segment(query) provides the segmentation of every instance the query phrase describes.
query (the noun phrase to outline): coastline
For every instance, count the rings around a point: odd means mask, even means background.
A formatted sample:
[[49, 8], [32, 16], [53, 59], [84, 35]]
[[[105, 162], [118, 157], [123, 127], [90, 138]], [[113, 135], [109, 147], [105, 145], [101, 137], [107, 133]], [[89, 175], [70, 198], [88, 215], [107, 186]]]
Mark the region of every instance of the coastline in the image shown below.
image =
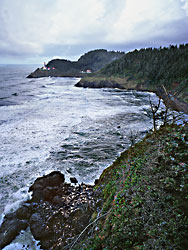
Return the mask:
[[77, 87], [90, 88], [117, 88], [126, 90], [147, 91], [155, 93], [159, 98], [163, 99], [164, 102], [167, 107], [179, 112], [183, 112], [187, 114], [188, 114], [188, 103], [176, 96], [174, 94], [167, 91], [164, 86], [157, 87], [157, 88], [147, 84], [141, 81], [128, 80], [127, 78], [111, 77], [96, 76], [92, 77], [85, 77], [80, 80], [75, 86]]
[[[100, 249], [106, 247], [111, 247], [110, 250], [122, 241], [121, 237], [125, 237], [127, 246], [118, 246], [119, 249], [132, 248], [132, 245], [144, 244], [149, 245], [151, 240], [156, 240], [160, 246], [166, 237], [171, 239], [171, 233], [175, 239], [167, 241], [165, 247], [172, 246], [177, 239], [177, 246], [181, 245], [185, 249], [188, 243], [186, 235], [187, 225], [187, 204], [188, 191], [187, 186], [188, 180], [185, 175], [188, 165], [187, 159], [188, 145], [188, 125], [186, 122], [182, 127], [174, 124], [161, 127], [158, 131], [150, 133], [142, 140], [122, 153], [114, 162], [113, 164], [104, 170], [99, 179], [95, 181], [95, 186], [91, 186], [83, 184], [79, 185], [71, 185], [64, 182], [64, 176], [59, 172], [53, 172], [46, 176], [38, 178], [29, 189], [33, 192], [32, 199], [24, 203], [18, 210], [11, 214], [7, 215], [0, 231], [1, 235], [5, 231], [4, 239], [1, 237], [0, 247], [7, 245], [20, 231], [25, 229], [29, 226], [35, 239], [40, 241], [43, 250], [52, 249], [56, 250], [65, 249]], [[158, 235], [158, 227], [163, 228], [164, 233]], [[146, 229], [144, 225], [151, 220], [151, 215], [154, 218], [151, 224], [149, 223]], [[128, 228], [121, 235], [118, 228]], [[134, 231], [134, 236], [128, 235], [130, 229]], [[142, 223], [142, 216], [146, 216], [145, 223]], [[159, 225], [163, 220], [167, 226]], [[5, 235], [9, 241], [5, 242]], [[134, 222], [135, 217], [137, 220], [136, 225]], [[137, 223], [142, 225], [137, 228]], [[178, 211], [175, 215], [172, 211]], [[181, 226], [181, 234], [179, 231]], [[184, 227], [180, 224], [183, 223]]]
[[[111, 183], [114, 173], [114, 169], [118, 168], [118, 172], [122, 170], [121, 165], [127, 162], [128, 158], [131, 160], [135, 153], [134, 152], [138, 146], [143, 144], [145, 140], [153, 140], [158, 139], [163, 136], [164, 128], [162, 133], [158, 132], [160, 136], [155, 138], [154, 135], [149, 135], [134, 147], [127, 150], [118, 157], [114, 164], [105, 170], [103, 172], [99, 180], [94, 187], [79, 185], [75, 187], [63, 182], [58, 184], [58, 181], [55, 181], [56, 185], [55, 186], [47, 184], [43, 185], [37, 183], [36, 191], [31, 201], [27, 201], [23, 206], [14, 213], [7, 215], [6, 220], [6, 224], [4, 228], [0, 230], [3, 235], [5, 231], [10, 235], [6, 236], [14, 238], [22, 230], [26, 229], [29, 225], [33, 228], [32, 231], [37, 233], [33, 233], [36, 239], [40, 241], [44, 250], [47, 249], [53, 245], [53, 249], [61, 249], [65, 246], [64, 242], [65, 238], [61, 241], [62, 235], [69, 235], [70, 228], [69, 227], [65, 233], [65, 226], [74, 224], [71, 231], [75, 231], [70, 240], [66, 241], [67, 249], [70, 249], [74, 242], [79, 241], [76, 236], [83, 232], [82, 237], [85, 236], [85, 240], [88, 245], [94, 243], [88, 242], [88, 234], [90, 240], [93, 241], [93, 235], [85, 229], [91, 223], [92, 227], [95, 221], [100, 223], [102, 217], [106, 222], [105, 214], [108, 213], [111, 208], [110, 204], [112, 197], [115, 198], [117, 190], [113, 191], [113, 186], [117, 184], [116, 182]], [[60, 197], [64, 196], [64, 187], [68, 188], [70, 196], [68, 195], [67, 197], [69, 209], [72, 205], [69, 201], [70, 198], [74, 204], [81, 195], [84, 201], [84, 207], [81, 200], [81, 208], [80, 210], [76, 208], [71, 216], [65, 210], [62, 209], [62, 200]], [[103, 238], [104, 235], [100, 235], [101, 239], [100, 243], [102, 247], [104, 243]], [[187, 134], [182, 137], [182, 142], [187, 141]], [[56, 224], [63, 225], [55, 229], [54, 228]], [[45, 176], [41, 179], [48, 179], [49, 176]], [[182, 131], [178, 136], [186, 133]], [[135, 89], [144, 91], [146, 89]], [[169, 131], [168, 136], [172, 135]], [[87, 218], [83, 215], [88, 214]], [[57, 229], [55, 236], [54, 232]], [[95, 230], [98, 234], [98, 229]], [[131, 183], [127, 183], [128, 186]], [[90, 190], [88, 194], [87, 190]], [[48, 219], [50, 223], [47, 223]], [[180, 172], [184, 170], [181, 169]]]
[[28, 75], [27, 78], [34, 78], [51, 77], [79, 77], [77, 78], [83, 77], [83, 74], [78, 72], [73, 73], [71, 72], [72, 73], [67, 72], [63, 72], [60, 70], [54, 69], [56, 70], [43, 70], [39, 68], [37, 69], [33, 72]]

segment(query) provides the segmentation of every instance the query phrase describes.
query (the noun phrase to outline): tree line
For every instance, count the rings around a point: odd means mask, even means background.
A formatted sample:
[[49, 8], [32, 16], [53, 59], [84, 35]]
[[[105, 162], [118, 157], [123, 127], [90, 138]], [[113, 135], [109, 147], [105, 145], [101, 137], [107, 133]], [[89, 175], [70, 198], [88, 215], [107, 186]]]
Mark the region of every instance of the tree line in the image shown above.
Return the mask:
[[101, 73], [110, 76], [127, 77], [128, 80], [143, 80], [149, 85], [155, 85], [156, 87], [162, 84], [168, 89], [174, 87], [180, 91], [187, 91], [188, 81], [188, 44], [182, 44], [178, 46], [170, 45], [169, 47], [151, 48], [146, 48], [138, 50], [136, 49], [133, 51], [126, 54], [121, 58], [104, 67], [100, 72]]

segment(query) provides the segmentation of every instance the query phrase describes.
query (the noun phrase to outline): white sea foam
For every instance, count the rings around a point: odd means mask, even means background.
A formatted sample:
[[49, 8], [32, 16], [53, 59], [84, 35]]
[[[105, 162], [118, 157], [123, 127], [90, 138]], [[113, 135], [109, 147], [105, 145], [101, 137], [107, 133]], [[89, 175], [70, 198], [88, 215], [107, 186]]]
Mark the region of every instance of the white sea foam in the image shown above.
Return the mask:
[[31, 194], [29, 193], [28, 192], [28, 187], [24, 187], [22, 188], [16, 192], [12, 193], [9, 197], [9, 198], [11, 201], [11, 203], [7, 204], [4, 209], [4, 214], [7, 214], [14, 211], [20, 207], [21, 203], [23, 203], [25, 201], [29, 200], [31, 198]]
[[[7, 81], [5, 92], [9, 96], [8, 101], [13, 101], [18, 105], [0, 106], [0, 127], [1, 131], [0, 138], [1, 143], [0, 154], [0, 163], [1, 167], [0, 180], [0, 193], [1, 197], [0, 212], [8, 213], [16, 209], [23, 201], [28, 199], [28, 186], [32, 184], [36, 178], [57, 169], [66, 175], [66, 181], [69, 181], [69, 177], [73, 175], [81, 182], [93, 183], [95, 179], [99, 177], [102, 172], [118, 155], [121, 152], [129, 146], [127, 139], [131, 129], [136, 130], [141, 134], [151, 128], [150, 118], [146, 116], [146, 111], [150, 108], [149, 104], [148, 95], [157, 100], [154, 94], [139, 92], [137, 96], [135, 91], [118, 91], [115, 89], [85, 89], [73, 87], [79, 79], [73, 78], [54, 78], [26, 79], [23, 75], [19, 78], [17, 73], [17, 78]], [[11, 94], [19, 92], [18, 97]], [[4, 81], [0, 81], [0, 85], [4, 86]]]
[[4, 217], [5, 215], [4, 214], [0, 214], [0, 227], [3, 222]]
[[21, 231], [20, 233], [12, 243], [7, 246], [2, 249], [4, 250], [41, 250], [41, 249], [38, 244], [39, 242], [35, 240], [34, 239], [29, 229], [25, 230], [27, 231]]

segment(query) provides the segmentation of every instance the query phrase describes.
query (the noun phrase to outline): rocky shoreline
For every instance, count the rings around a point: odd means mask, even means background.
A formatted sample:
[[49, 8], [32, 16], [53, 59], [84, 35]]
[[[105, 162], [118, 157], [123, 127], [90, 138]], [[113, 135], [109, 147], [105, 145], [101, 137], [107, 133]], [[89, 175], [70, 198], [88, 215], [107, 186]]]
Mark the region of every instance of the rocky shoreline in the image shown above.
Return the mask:
[[64, 72], [61, 70], [56, 69], [54, 70], [44, 70], [39, 68], [37, 69], [33, 72], [28, 75], [27, 78], [34, 78], [51, 77], [83, 77], [83, 74], [79, 72], [74, 72], [76, 73], [70, 72]]
[[20, 208], [14, 212], [6, 215], [0, 229], [0, 249], [2, 249], [13, 241], [17, 235], [19, 235], [20, 231], [30, 227], [30, 230], [34, 238], [39, 241], [43, 250], [48, 250], [50, 249], [59, 250], [65, 247], [64, 249], [69, 249], [76, 236], [87, 226], [91, 218], [91, 217], [100, 201], [97, 197], [92, 185], [80, 184], [78, 186], [76, 178], [71, 178], [72, 184], [68, 183], [65, 183], [65, 179], [63, 174], [57, 171], [55, 171], [47, 175], [39, 178], [38, 178], [30, 188], [29, 191], [32, 191], [32, 199], [24, 202]]
[[124, 89], [124, 87], [120, 84], [114, 81], [100, 80], [102, 81], [93, 81], [81, 80], [83, 81], [79, 81], [75, 86], [76, 87], [91, 88], [115, 88]]
[[172, 94], [167, 93], [162, 87], [160, 87], [155, 90], [150, 89], [146, 86], [143, 85], [145, 84], [131, 84], [131, 88], [129, 85], [126, 80], [125, 80], [121, 82], [120, 83], [115, 80], [104, 80], [99, 78], [96, 80], [84, 79], [83, 77], [75, 86], [75, 87], [92, 88], [117, 88], [127, 90], [146, 91], [153, 92], [160, 98], [162, 98], [166, 106], [170, 108], [179, 112], [183, 112], [187, 114], [188, 114], [188, 103], [185, 102], [181, 100], [177, 97]]
[[[95, 186], [83, 184], [78, 184], [74, 176], [70, 179], [72, 184], [65, 182], [64, 176], [61, 172], [55, 171], [45, 176], [38, 178], [28, 190], [32, 192], [32, 199], [25, 202], [19, 209], [12, 213], [6, 215], [0, 229], [0, 249], [3, 249], [6, 245], [10, 244], [19, 233], [29, 227], [31, 232], [35, 239], [39, 241], [40, 245], [43, 250], [52, 250], [73, 249], [83, 238], [86, 248], [75, 248], [78, 249], [89, 249], [87, 246], [93, 238], [95, 234], [99, 234], [100, 238], [95, 241], [101, 246], [106, 244], [103, 238], [107, 231], [99, 229], [99, 224], [93, 223], [104, 216], [108, 219], [111, 213], [111, 202], [114, 207], [118, 208], [120, 203], [115, 204], [117, 193], [120, 192], [120, 196], [119, 201], [121, 201], [121, 192], [117, 191], [123, 187], [130, 188], [130, 193], [122, 192], [129, 197], [124, 200], [128, 201], [127, 206], [130, 207], [129, 216], [134, 222], [134, 211], [138, 212], [134, 203], [130, 202], [130, 194], [134, 196], [138, 191], [136, 185], [132, 185], [129, 179], [129, 171], [135, 170], [134, 160], [137, 167], [142, 167], [133, 178], [138, 178], [139, 174], [143, 176], [143, 170], [145, 171], [146, 177], [151, 179], [150, 186], [154, 185], [153, 180], [156, 170], [163, 182], [159, 182], [156, 175], [156, 185], [160, 185], [161, 190], [164, 191], [163, 187], [169, 189], [168, 176], [163, 168], [165, 166], [171, 175], [170, 165], [173, 168], [175, 181], [177, 176], [176, 170], [172, 164], [179, 164], [178, 173], [178, 177], [181, 173], [183, 179], [186, 165], [186, 152], [187, 139], [186, 126], [178, 127], [171, 125], [163, 128], [156, 133], [146, 136], [146, 138], [135, 146], [122, 153], [112, 166], [104, 170], [99, 180], [95, 182]], [[183, 187], [183, 196], [186, 191], [178, 179], [176, 184], [172, 183], [173, 192], [181, 192]], [[161, 201], [161, 199], [166, 197], [166, 193], [153, 201], [152, 206], [156, 205], [157, 209], [159, 210], [158, 202], [164, 206], [168, 201]], [[147, 206], [147, 192], [154, 190], [153, 188], [146, 192], [146, 201], [142, 206], [148, 212], [146, 220], [149, 220], [151, 212]], [[126, 170], [128, 175], [126, 185], [121, 185], [122, 171]], [[163, 158], [157, 151], [152, 149], [154, 143], [157, 149], [159, 145], [163, 145], [164, 149], [161, 149], [163, 153]], [[148, 172], [148, 167], [153, 156], [149, 156], [148, 152], [155, 156], [152, 164], [154, 173]], [[144, 198], [142, 184], [148, 188], [147, 183], [141, 181], [140, 184], [141, 191], [140, 195]], [[109, 225], [104, 221], [100, 220], [101, 229]], [[123, 219], [119, 218], [119, 211], [112, 218], [120, 219], [121, 223], [124, 223]], [[165, 212], [165, 215], [173, 216], [173, 210]], [[131, 161], [133, 165], [132, 170], [126, 167]], [[117, 236], [109, 231], [109, 239]], [[184, 219], [184, 214], [178, 212], [176, 220], [180, 215]], [[130, 228], [134, 226], [137, 231], [137, 224], [133, 225], [131, 221]], [[143, 212], [138, 216], [141, 222]], [[161, 213], [157, 215], [156, 220], [160, 219]], [[183, 210], [187, 211], [186, 206], [183, 205]], [[171, 156], [171, 152], [175, 152], [175, 156]], [[126, 213], [123, 212], [121, 216], [125, 217]], [[112, 179], [117, 177], [117, 183]], [[166, 140], [172, 142], [167, 145]], [[120, 210], [124, 209], [124, 202]], [[152, 227], [159, 224], [153, 223]], [[171, 130], [175, 130], [171, 136]], [[125, 163], [125, 169], [121, 167]], [[177, 197], [173, 198], [176, 203]], [[168, 221], [166, 217], [162, 219]], [[91, 248], [94, 249], [103, 249], [101, 248]], [[178, 147], [175, 145], [178, 141]], [[178, 227], [181, 221], [178, 221]], [[137, 240], [138, 236], [133, 240]], [[180, 199], [181, 202], [185, 199]], [[124, 178], [127, 176], [123, 174]], [[183, 227], [183, 234], [185, 230]]]
[[[70, 249], [80, 234], [86, 235], [87, 230], [85, 230], [93, 218], [93, 215], [97, 213], [103, 201], [101, 199], [101, 194], [99, 190], [95, 190], [95, 186], [92, 186], [84, 184], [77, 184], [77, 180], [73, 177], [71, 179], [72, 184], [66, 182], [63, 174], [57, 171], [54, 171], [48, 175], [38, 178], [29, 189], [32, 193], [32, 199], [24, 202], [20, 208], [14, 212], [6, 215], [0, 229], [0, 249], [2, 249], [13, 241], [18, 234], [23, 230], [25, 230], [29, 227], [34, 238], [39, 241], [43, 250], [52, 250]], [[171, 107], [174, 109], [188, 113], [188, 104], [180, 101], [175, 97], [166, 93], [163, 89], [159, 89], [156, 94], [163, 99], [166, 105]], [[99, 82], [82, 80], [82, 81], [76, 84], [75, 87], [106, 88], [113, 88], [126, 89], [124, 86], [114, 81], [101, 81]], [[138, 88], [135, 90], [144, 90]], [[100, 185], [104, 186], [101, 182]]]

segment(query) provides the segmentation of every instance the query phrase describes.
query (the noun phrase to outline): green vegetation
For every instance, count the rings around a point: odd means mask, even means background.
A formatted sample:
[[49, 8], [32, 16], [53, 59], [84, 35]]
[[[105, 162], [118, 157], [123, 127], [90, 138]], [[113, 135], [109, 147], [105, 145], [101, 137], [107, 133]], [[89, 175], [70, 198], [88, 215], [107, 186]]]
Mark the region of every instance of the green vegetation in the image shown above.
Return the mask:
[[67, 60], [61, 59], [55, 59], [50, 61], [47, 65], [47, 67], [54, 67], [57, 69], [55, 70], [60, 70], [63, 72], [74, 72], [72, 73], [83, 71], [90, 70], [94, 72], [100, 69], [106, 65], [106, 64], [110, 63], [115, 60], [118, 59], [124, 55], [124, 52], [106, 51], [108, 50], [101, 49], [97, 49], [99, 50], [94, 50], [87, 53], [86, 53], [77, 60], [79, 61], [72, 62]]
[[86, 70], [89, 69], [93, 72], [94, 72], [104, 67], [105, 65], [110, 63], [124, 56], [124, 52], [122, 52], [108, 51], [103, 49], [99, 49], [97, 50], [91, 51], [87, 53], [80, 57], [77, 63], [82, 70]]
[[32, 78], [47, 77], [51, 76], [56, 77], [83, 77], [89, 74], [86, 74], [86, 71], [89, 70], [89, 72], [95, 72], [103, 67], [107, 64], [110, 63], [115, 60], [121, 58], [124, 54], [124, 52], [106, 51], [108, 50], [101, 49], [97, 49], [99, 50], [94, 50], [87, 53], [82, 56], [77, 60], [79, 61], [71, 61], [63, 59], [54, 59], [48, 62], [46, 66], [46, 69], [42, 68], [37, 69], [29, 75], [28, 74], [27, 78]]
[[[116, 160], [114, 164], [103, 172], [96, 187], [97, 196], [100, 201], [97, 211], [93, 215], [88, 233], [76, 249], [93, 250], [116, 250], [136, 249], [140, 250], [153, 249], [171, 249], [175, 250], [182, 249], [188, 249], [188, 238], [187, 238], [188, 226], [188, 124], [179, 125], [165, 123], [159, 130], [155, 130], [152, 134], [148, 134], [145, 139], [126, 151]], [[178, 106], [185, 105], [173, 96], [177, 96], [188, 103], [188, 98], [187, 94], [188, 88], [188, 44], [184, 45], [174, 46], [167, 48], [154, 49], [150, 48], [128, 53], [120, 59], [113, 62], [94, 74], [82, 79], [81, 81], [94, 82], [104, 81], [117, 82], [127, 89], [148, 90], [163, 94], [163, 99], [167, 97], [167, 105], [171, 100], [170, 93]], [[155, 117], [155, 107], [152, 106], [154, 115]]]
[[[188, 228], [188, 176], [187, 172], [188, 168], [188, 123], [181, 126], [173, 124], [164, 126], [154, 133], [147, 135], [145, 139], [129, 149], [122, 154], [113, 165], [105, 170], [99, 179], [99, 183], [96, 187], [96, 192], [102, 200], [101, 205], [97, 208], [101, 210], [98, 214], [99, 219], [96, 222], [97, 213], [94, 214], [92, 220], [95, 222], [85, 238], [76, 249], [94, 250], [135, 249], [181, 249], [183, 250], [188, 248], [188, 240], [187, 236]], [[99, 217], [104, 214], [105, 216]]]
[[87, 82], [101, 82], [99, 81], [115, 82], [120, 84], [126, 89], [144, 90], [151, 91], [156, 93], [163, 98], [167, 93], [177, 97], [181, 102], [184, 101], [185, 106], [183, 109], [185, 113], [188, 108], [187, 106], [188, 100], [188, 44], [177, 46], [172, 46], [172, 45], [168, 48], [164, 48], [154, 49], [150, 48], [138, 50], [135, 50], [126, 54], [119, 59], [114, 61], [95, 73], [89, 75], [87, 74], [81, 81], [82, 83]]
[[188, 44], [177, 46], [170, 45], [167, 49], [166, 47], [157, 49], [147, 48], [148, 49], [135, 50], [126, 54], [121, 59], [117, 60], [106, 66], [99, 73], [108, 76], [114, 76], [126, 78], [129, 81], [136, 81], [147, 88], [152, 90], [156, 90], [159, 86], [164, 85], [167, 90], [175, 93], [186, 101], [188, 101], [188, 94], [187, 96], [188, 88]]

